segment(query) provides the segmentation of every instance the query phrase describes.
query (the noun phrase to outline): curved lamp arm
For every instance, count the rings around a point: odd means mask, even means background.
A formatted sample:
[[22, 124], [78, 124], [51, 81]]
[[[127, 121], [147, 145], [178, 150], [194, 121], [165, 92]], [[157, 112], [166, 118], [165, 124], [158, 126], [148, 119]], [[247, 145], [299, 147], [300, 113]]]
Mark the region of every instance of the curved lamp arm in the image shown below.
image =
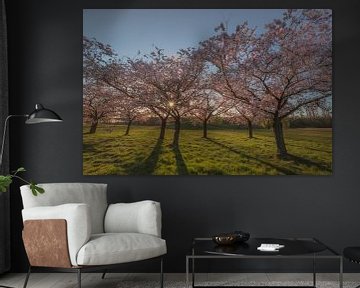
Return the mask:
[[4, 127], [2, 141], [1, 149], [0, 154], [0, 169], [2, 165], [2, 164], [4, 149], [6, 138], [7, 129], [8, 123], [10, 118], [18, 117], [22, 117], [26, 118], [30, 115], [24, 114], [22, 115], [11, 115], [7, 116], [4, 123]]

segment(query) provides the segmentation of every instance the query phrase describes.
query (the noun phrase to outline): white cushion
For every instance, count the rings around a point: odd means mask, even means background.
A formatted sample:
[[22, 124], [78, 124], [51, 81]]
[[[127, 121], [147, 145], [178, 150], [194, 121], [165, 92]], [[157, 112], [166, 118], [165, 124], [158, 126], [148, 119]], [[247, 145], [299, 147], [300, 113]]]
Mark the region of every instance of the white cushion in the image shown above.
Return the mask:
[[93, 233], [104, 233], [104, 227], [103, 223], [107, 206], [107, 184], [83, 183], [51, 183], [47, 184], [38, 184], [45, 189], [45, 193], [34, 197], [28, 185], [20, 186], [23, 203], [23, 208], [27, 208], [43, 206], [53, 206], [70, 203], [84, 203], [89, 205], [92, 228]]
[[166, 242], [162, 239], [151, 235], [136, 233], [106, 233], [100, 234], [92, 235], [89, 241], [79, 250], [77, 258], [77, 265], [102, 265], [123, 263], [147, 259], [166, 254]]
[[[72, 265], [77, 265], [76, 258], [78, 252], [81, 247], [90, 239], [91, 231], [91, 226], [89, 209], [88, 205], [84, 204], [64, 204], [64, 205], [45, 207], [37, 207], [22, 209], [23, 221], [29, 220], [50, 219], [65, 219], [67, 224], [67, 232], [68, 244], [70, 260]], [[36, 241], [41, 241], [41, 235], [39, 235], [39, 239], [34, 240]]]
[[116, 233], [120, 232], [131, 233], [129, 232], [148, 234], [157, 236], [161, 238], [161, 210], [160, 203], [154, 201], [148, 200], [138, 202], [130, 203], [125, 203], [113, 204], [109, 205], [108, 209], [105, 216], [104, 228], [106, 233]]

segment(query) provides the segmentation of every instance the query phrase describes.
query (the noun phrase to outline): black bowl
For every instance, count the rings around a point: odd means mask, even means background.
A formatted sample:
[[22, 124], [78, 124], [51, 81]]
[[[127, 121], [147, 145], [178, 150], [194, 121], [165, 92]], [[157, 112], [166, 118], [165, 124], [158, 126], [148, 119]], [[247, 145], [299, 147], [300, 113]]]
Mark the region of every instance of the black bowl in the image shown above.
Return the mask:
[[236, 242], [244, 242], [248, 240], [249, 240], [250, 236], [251, 235], [247, 232], [241, 231], [233, 231], [235, 232], [231, 232], [236, 235], [236, 240], [237, 238]]

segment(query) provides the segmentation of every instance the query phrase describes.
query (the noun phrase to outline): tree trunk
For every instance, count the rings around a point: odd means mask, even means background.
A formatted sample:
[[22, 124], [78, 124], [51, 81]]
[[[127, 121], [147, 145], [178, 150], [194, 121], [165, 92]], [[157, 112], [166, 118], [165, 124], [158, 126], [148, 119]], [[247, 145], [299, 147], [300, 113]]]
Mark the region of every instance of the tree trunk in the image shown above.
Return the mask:
[[250, 139], [253, 138], [253, 128], [252, 121], [247, 119], [248, 129], [248, 136]]
[[165, 136], [166, 126], [167, 122], [167, 118], [161, 118], [161, 128], [160, 132], [159, 139], [163, 140]]
[[180, 128], [180, 118], [178, 117], [176, 118], [175, 119], [175, 127], [173, 139], [173, 143], [172, 143], [174, 147], [178, 146], [179, 144]]
[[287, 151], [284, 139], [282, 123], [280, 118], [278, 117], [274, 117], [273, 122], [273, 129], [275, 137], [277, 148], [277, 156], [280, 158], [286, 158], [287, 156]]
[[204, 120], [203, 123], [203, 138], [207, 138], [207, 120]]
[[93, 119], [91, 123], [90, 131], [89, 132], [90, 134], [94, 134], [96, 131], [98, 123], [98, 120], [97, 119]]
[[130, 128], [133, 120], [129, 120], [129, 121], [127, 125], [126, 131], [124, 135], [126, 136], [129, 135]]

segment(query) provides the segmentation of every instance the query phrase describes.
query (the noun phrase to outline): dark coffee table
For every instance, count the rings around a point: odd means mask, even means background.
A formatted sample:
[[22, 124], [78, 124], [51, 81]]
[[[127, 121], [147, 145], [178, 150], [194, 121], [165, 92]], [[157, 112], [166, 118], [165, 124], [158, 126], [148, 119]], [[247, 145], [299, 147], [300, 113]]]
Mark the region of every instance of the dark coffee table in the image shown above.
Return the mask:
[[[247, 242], [226, 246], [220, 246], [216, 244], [209, 238], [194, 238], [190, 254], [186, 256], [186, 287], [189, 287], [189, 272], [191, 267], [192, 283], [191, 287], [205, 287], [201, 286], [195, 285], [195, 260], [206, 259], [222, 259], [226, 258], [253, 259], [312, 259], [313, 277], [313, 285], [309, 286], [292, 286], [295, 287], [316, 287], [316, 260], [323, 259], [334, 259], [339, 261], [339, 287], [343, 288], [343, 260], [342, 255], [338, 254], [337, 252], [315, 238], [289, 238], [285, 239], [271, 238], [250, 238]], [[277, 252], [267, 252], [256, 250], [262, 243], [271, 243], [284, 245], [284, 248], [279, 249]], [[248, 287], [246, 286], [234, 286], [237, 287]]]

